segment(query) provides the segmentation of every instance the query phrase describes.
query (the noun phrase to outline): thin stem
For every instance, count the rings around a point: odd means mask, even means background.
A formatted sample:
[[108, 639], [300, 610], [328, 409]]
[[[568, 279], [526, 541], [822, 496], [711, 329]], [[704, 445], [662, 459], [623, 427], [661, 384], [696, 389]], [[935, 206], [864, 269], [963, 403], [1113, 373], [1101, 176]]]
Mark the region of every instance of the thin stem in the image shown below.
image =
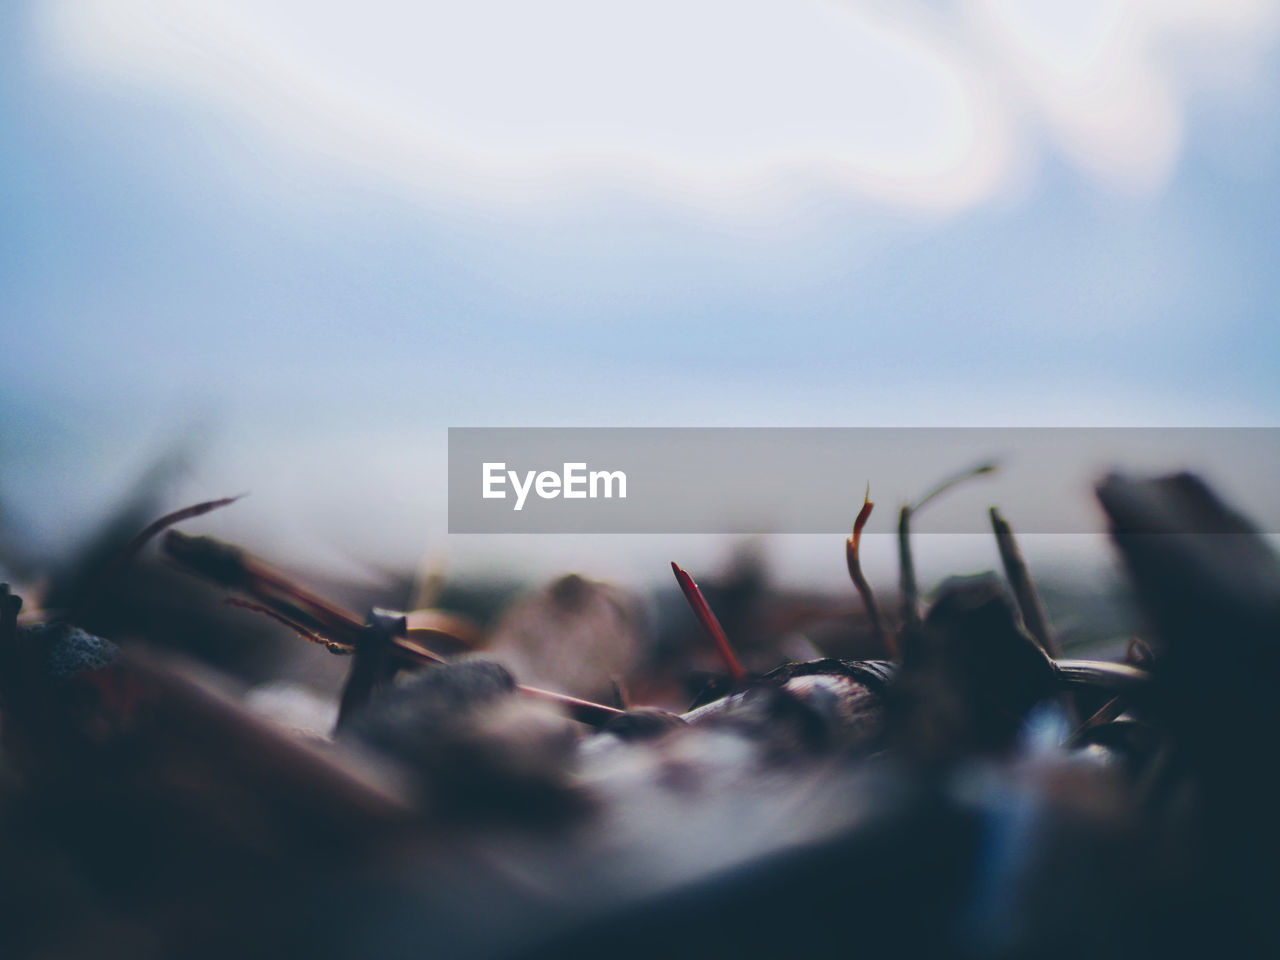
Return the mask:
[[972, 478], [991, 473], [998, 469], [998, 464], [993, 461], [979, 464], [949, 477], [911, 505], [904, 505], [900, 510], [898, 528], [898, 539], [903, 633], [912, 633], [920, 627], [919, 593], [910, 541], [910, 526], [913, 515], [958, 484]]
[[1020, 613], [1029, 633], [1049, 657], [1058, 657], [1058, 647], [1033, 581], [1010, 525], [994, 505], [989, 512], [1005, 574], [1011, 585]]
[[863, 572], [860, 561], [860, 537], [874, 507], [874, 503], [869, 500], [869, 483], [864, 496], [864, 503], [855, 520], [851, 536], [846, 540], [846, 561], [849, 574], [862, 600], [874, 634], [880, 641], [889, 659], [897, 659], [898, 655], [896, 640], [884, 623], [876, 597]]
[[735, 684], [740, 684], [746, 679], [747, 673], [731, 647], [722, 627], [692, 577], [674, 562], [671, 562], [672, 570], [681, 589], [695, 616], [715, 646], [723, 663]]
[[899, 577], [901, 598], [901, 611], [902, 631], [907, 634], [914, 632], [920, 625], [921, 621], [919, 607], [919, 590], [916, 578], [910, 539], [910, 522], [913, 509], [905, 504], [900, 510], [898, 526]]
[[918, 500], [911, 508], [913, 512], [920, 510], [926, 505], [960, 483], [979, 476], [991, 473], [997, 470], [999, 463], [992, 461], [980, 464], [974, 467], [959, 472], [947, 478], [936, 487]]

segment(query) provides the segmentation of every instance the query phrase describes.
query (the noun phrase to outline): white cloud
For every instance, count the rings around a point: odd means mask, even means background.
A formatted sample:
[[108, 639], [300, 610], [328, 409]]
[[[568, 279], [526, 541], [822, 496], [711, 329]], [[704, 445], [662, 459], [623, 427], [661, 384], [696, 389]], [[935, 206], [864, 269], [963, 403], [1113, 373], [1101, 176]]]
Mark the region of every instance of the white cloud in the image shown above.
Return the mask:
[[989, 53], [993, 69], [1003, 76], [1003, 86], [1018, 93], [1029, 119], [1044, 126], [1063, 153], [1083, 170], [1120, 188], [1158, 190], [1173, 172], [1182, 144], [1186, 103], [1197, 82], [1226, 80], [1242, 87], [1256, 82], [1256, 69], [1274, 42], [1280, 8], [1266, 0], [1017, 0], [967, 0], [969, 28]]
[[365, 174], [412, 195], [502, 199], [556, 195], [586, 187], [641, 187], [711, 205], [765, 202], [789, 187], [817, 184], [903, 206], [952, 211], [989, 198], [1018, 177], [1035, 131], [1041, 126], [1081, 169], [1124, 187], [1150, 188], [1167, 176], [1179, 151], [1185, 94], [1172, 51], [1209, 36], [1219, 59], [1265, 49], [1275, 28], [1274, 8], [1241, 0], [969, 0], [959, 17], [889, 16], [881, 5], [810, 0], [543, 0], [475, 0], [452, 4], [373, 0], [360, 5], [324, 0], [81, 0], [44, 7], [44, 46], [56, 66], [97, 82], [112, 78], [135, 92], [190, 96], [247, 123], [281, 148]]

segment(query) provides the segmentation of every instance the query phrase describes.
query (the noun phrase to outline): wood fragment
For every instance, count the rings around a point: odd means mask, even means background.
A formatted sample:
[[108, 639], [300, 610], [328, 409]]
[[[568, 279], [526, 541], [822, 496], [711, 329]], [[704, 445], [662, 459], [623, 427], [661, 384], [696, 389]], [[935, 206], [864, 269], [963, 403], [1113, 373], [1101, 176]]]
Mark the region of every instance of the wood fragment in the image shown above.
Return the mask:
[[340, 731], [349, 726], [353, 718], [365, 711], [380, 693], [392, 683], [398, 666], [393, 659], [395, 639], [406, 635], [406, 618], [375, 609], [364, 627], [362, 639], [356, 646], [353, 659], [341, 694], [335, 732]]
[[336, 822], [348, 822], [356, 815], [378, 821], [401, 822], [413, 819], [418, 814], [392, 772], [344, 752], [320, 748], [289, 735], [255, 716], [203, 675], [198, 667], [179, 658], [134, 645], [122, 653], [119, 668], [141, 681], [152, 714], [163, 717], [169, 732], [179, 731], [185, 744], [238, 770], [241, 777], [252, 775], [277, 786], [297, 804], [325, 811]]

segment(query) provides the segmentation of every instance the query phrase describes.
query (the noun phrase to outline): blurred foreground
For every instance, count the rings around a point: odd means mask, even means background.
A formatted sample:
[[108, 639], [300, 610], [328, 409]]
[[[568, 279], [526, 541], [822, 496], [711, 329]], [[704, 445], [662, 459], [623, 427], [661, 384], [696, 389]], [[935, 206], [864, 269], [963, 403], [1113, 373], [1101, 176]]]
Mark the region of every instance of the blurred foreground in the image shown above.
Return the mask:
[[[54, 566], [7, 557], [16, 584], [2, 599], [0, 685], [4, 751], [0, 795], [0, 946], [6, 956], [140, 957], [248, 955], [498, 957], [766, 955], [833, 948], [871, 956], [1116, 957], [1275, 952], [1276, 785], [1270, 748], [1278, 722], [1268, 706], [1280, 635], [1280, 561], [1256, 532], [1194, 476], [1152, 480], [1112, 476], [1097, 488], [1141, 613], [1126, 612], [1120, 597], [1056, 594], [1030, 576], [1011, 531], [995, 516], [1003, 573], [952, 579], [921, 593], [905, 514], [897, 594], [778, 590], [749, 551], [704, 587], [638, 592], [569, 574], [541, 588], [422, 575], [390, 578], [378, 589], [297, 577], [231, 545], [170, 530], [159, 543], [135, 537], [160, 511], [142, 494], [82, 554]], [[859, 579], [857, 533], [848, 547], [849, 572]], [[1075, 618], [1074, 644], [1059, 625]]]

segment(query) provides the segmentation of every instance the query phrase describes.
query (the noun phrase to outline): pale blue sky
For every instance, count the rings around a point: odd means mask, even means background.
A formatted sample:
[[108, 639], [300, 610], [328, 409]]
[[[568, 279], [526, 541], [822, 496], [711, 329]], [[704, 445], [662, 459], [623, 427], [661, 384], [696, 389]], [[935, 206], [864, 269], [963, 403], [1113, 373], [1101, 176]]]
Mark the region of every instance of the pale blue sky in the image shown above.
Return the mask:
[[1276, 424], [1280, 419], [1280, 95], [1277, 4], [1243, 2], [829, 3], [549, 4], [531, 19], [524, 4], [490, 3], [447, 15], [426, 4], [340, 4], [18, 0], [0, 8], [1, 455], [7, 466], [0, 494], [50, 535], [123, 488], [147, 455], [181, 432], [201, 430], [189, 493], [256, 492], [228, 532], [268, 529], [281, 539], [317, 530], [334, 550], [412, 556], [440, 516], [444, 427], [486, 424]]

